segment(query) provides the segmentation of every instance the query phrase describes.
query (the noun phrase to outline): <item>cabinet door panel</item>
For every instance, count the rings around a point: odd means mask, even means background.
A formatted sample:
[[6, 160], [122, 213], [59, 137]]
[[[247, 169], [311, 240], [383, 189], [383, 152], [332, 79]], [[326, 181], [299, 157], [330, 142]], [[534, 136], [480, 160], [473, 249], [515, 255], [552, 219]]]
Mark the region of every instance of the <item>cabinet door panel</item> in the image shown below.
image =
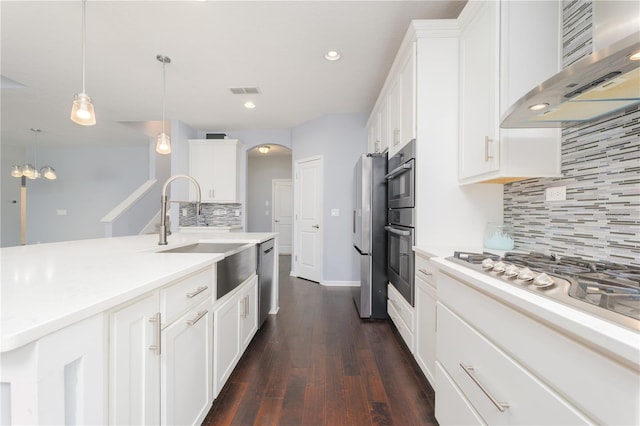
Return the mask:
[[200, 424], [204, 419], [213, 401], [212, 352], [213, 325], [212, 316], [209, 300], [177, 320], [163, 331], [161, 368], [162, 384], [162, 424]]
[[237, 293], [222, 306], [216, 309], [214, 315], [214, 379], [215, 395], [217, 396], [228, 378], [231, 374], [240, 355], [240, 300], [243, 293]]
[[416, 275], [416, 359], [423, 372], [433, 387], [435, 387], [436, 337], [436, 304], [437, 298], [435, 290], [420, 278]]
[[460, 36], [460, 84], [461, 129], [460, 178], [466, 178], [497, 170], [499, 166], [499, 145], [497, 125], [497, 84], [498, 68], [497, 64], [498, 10], [498, 2], [485, 2], [473, 20]]
[[160, 411], [159, 356], [149, 347], [159, 344], [156, 340], [157, 322], [149, 320], [154, 319], [159, 305], [157, 291], [147, 297], [133, 304], [114, 312], [110, 316], [110, 348], [109, 401], [109, 423], [126, 425], [139, 424], [158, 424]]
[[416, 47], [415, 42], [411, 46], [410, 52], [401, 71], [401, 122], [400, 128], [401, 146], [405, 145], [412, 140], [416, 138], [416, 73], [415, 71], [416, 65], [415, 55]]
[[[191, 140], [189, 144], [189, 156], [190, 160], [189, 171], [190, 175], [196, 179], [201, 187], [202, 202], [238, 202], [238, 141], [233, 140], [213, 141]], [[189, 185], [189, 198], [194, 200], [196, 195], [193, 185]]]
[[241, 320], [241, 342], [243, 351], [248, 346], [258, 327], [258, 289], [257, 285], [259, 277], [255, 276], [239, 303], [243, 304], [241, 311], [242, 315]]

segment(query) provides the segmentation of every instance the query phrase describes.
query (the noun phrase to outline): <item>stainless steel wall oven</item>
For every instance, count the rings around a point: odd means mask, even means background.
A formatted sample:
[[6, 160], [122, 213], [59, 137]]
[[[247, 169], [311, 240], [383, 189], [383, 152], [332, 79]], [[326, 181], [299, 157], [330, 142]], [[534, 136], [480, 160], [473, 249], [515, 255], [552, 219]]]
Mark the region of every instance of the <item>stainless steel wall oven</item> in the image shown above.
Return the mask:
[[414, 255], [412, 247], [415, 243], [414, 231], [415, 223], [415, 141], [411, 141], [405, 148], [389, 159], [388, 167], [390, 171], [386, 176], [388, 197], [388, 213], [386, 230], [388, 235], [387, 242], [387, 274], [390, 282], [410, 304], [414, 307]]

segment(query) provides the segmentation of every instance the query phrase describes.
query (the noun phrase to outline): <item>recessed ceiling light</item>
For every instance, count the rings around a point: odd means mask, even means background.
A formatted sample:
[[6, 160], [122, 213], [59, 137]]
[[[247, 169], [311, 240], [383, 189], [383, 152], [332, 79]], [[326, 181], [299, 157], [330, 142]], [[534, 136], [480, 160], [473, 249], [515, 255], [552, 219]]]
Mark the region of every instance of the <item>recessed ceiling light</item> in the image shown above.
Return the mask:
[[539, 103], [541, 104], [537, 104], [530, 106], [529, 105], [529, 109], [533, 111], [538, 111], [543, 109], [549, 106], [549, 104], [547, 103]]
[[254, 109], [256, 106], [252, 101], [248, 101], [244, 103], [245, 108], [250, 109]]
[[333, 50], [329, 50], [331, 51], [326, 52], [324, 56], [325, 59], [329, 61], [336, 61], [340, 59], [342, 57], [341, 56], [340, 52]]

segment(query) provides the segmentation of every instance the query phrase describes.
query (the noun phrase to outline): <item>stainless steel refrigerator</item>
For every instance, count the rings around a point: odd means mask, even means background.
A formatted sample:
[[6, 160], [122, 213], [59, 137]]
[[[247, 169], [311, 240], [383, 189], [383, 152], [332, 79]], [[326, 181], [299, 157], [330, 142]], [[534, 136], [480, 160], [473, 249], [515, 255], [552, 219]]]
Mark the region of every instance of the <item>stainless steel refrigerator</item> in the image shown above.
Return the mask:
[[376, 319], [388, 319], [386, 306], [387, 292], [387, 250], [385, 225], [387, 216], [387, 189], [385, 176], [387, 168], [387, 154], [365, 154], [358, 159], [354, 171], [353, 245], [360, 259], [360, 288], [355, 290], [354, 297], [355, 304], [361, 318]]

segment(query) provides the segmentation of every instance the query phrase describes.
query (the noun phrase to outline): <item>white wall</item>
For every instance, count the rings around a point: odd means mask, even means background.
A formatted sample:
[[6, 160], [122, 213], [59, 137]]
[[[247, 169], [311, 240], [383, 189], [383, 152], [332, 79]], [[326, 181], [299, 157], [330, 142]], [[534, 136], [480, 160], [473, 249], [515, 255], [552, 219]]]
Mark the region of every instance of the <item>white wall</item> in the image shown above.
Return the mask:
[[[293, 161], [322, 154], [324, 160], [323, 241], [323, 274], [322, 281], [328, 284], [337, 283], [359, 282], [359, 265], [353, 255], [351, 212], [353, 207], [352, 195], [353, 177], [353, 169], [359, 156], [367, 150], [367, 135], [365, 127], [368, 116], [364, 113], [348, 113], [344, 114], [330, 114], [300, 125], [292, 130]], [[339, 217], [331, 216], [331, 209], [339, 209]]]
[[[292, 179], [292, 155], [267, 155], [257, 157], [248, 157], [247, 166], [247, 230], [250, 232], [271, 232], [272, 230], [272, 179]], [[264, 205], [267, 201], [268, 206]]]

